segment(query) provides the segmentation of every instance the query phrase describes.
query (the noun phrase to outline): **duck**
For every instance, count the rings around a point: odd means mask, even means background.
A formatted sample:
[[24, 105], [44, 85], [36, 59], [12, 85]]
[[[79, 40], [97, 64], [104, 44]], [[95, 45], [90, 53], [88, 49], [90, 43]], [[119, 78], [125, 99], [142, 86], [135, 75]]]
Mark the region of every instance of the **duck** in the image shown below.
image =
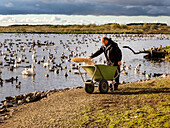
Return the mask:
[[148, 74], [145, 74], [146, 77], [149, 78], [151, 77], [152, 73]]
[[129, 69], [131, 69], [131, 65], [130, 64], [127, 68], [126, 66], [126, 70]]
[[129, 73], [126, 71], [124, 72], [122, 73], [126, 75]]
[[54, 73], [59, 74], [59, 69], [58, 69], [54, 71]]
[[48, 67], [49, 65], [49, 60], [47, 60], [47, 62], [43, 64], [43, 67]]
[[141, 71], [140, 75], [145, 75], [146, 73], [146, 71], [142, 72]]
[[46, 74], [45, 77], [49, 77], [49, 74]]
[[21, 75], [26, 75], [31, 76], [36, 75], [34, 68], [35, 68], [35, 67], [32, 63], [32, 68], [25, 68], [25, 70], [21, 72], [23, 74]]
[[18, 83], [20, 84], [16, 84], [15, 87], [15, 88], [19, 88], [20, 90], [21, 86], [21, 82]]
[[68, 75], [67, 72], [65, 72], [65, 76], [67, 79]]
[[73, 71], [75, 68], [77, 71], [78, 67], [79, 66], [74, 66], [72, 67]]

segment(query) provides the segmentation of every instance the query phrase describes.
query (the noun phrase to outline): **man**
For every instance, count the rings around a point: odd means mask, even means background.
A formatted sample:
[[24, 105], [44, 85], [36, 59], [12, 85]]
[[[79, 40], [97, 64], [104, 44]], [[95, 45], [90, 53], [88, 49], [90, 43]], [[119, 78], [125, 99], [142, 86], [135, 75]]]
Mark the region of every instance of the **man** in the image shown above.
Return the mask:
[[[120, 72], [120, 68], [122, 56], [122, 53], [117, 44], [118, 43], [116, 43], [110, 39], [105, 36], [103, 37], [102, 38], [102, 44], [103, 44], [99, 50], [98, 50], [88, 58], [91, 59], [96, 57], [104, 52], [107, 62], [108, 65], [114, 66], [118, 66], [118, 72]], [[121, 75], [118, 75], [118, 76], [115, 80], [116, 83], [114, 85], [114, 90], [118, 90], [119, 81], [119, 77]], [[112, 91], [113, 90], [112, 85], [111, 83], [110, 87]], [[116, 76], [117, 76], [117, 71], [115, 75]]]

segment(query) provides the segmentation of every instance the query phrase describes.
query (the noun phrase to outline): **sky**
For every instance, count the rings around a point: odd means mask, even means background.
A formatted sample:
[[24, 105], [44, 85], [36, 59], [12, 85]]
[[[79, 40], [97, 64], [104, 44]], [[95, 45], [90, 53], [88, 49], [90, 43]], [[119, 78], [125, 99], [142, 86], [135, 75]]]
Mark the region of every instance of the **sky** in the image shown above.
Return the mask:
[[78, 22], [80, 24], [88, 24], [93, 22], [97, 24], [111, 22], [125, 23], [138, 22], [162, 22], [166, 23], [170, 25], [169, 21], [170, 13], [170, 0], [0, 0], [0, 25], [18, 24], [22, 24], [26, 23], [31, 24], [47, 24], [45, 23], [54, 24], [74, 24]]

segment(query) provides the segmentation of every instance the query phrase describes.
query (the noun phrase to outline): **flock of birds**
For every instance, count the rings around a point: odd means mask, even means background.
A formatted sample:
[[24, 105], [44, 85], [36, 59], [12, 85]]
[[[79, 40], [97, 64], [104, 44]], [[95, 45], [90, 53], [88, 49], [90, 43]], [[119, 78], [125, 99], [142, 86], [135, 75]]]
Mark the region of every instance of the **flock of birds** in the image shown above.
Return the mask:
[[[37, 74], [36, 70], [39, 70], [39, 66], [42, 66], [47, 72], [48, 70], [47, 74], [44, 74], [45, 77], [50, 77], [49, 72], [55, 72], [53, 73], [58, 74], [63, 70], [65, 71], [64, 76], [66, 79], [71, 71], [74, 74], [78, 74], [77, 68], [78, 69], [79, 64], [71, 63], [71, 58], [76, 57], [88, 57], [88, 55], [86, 51], [89, 47], [89, 43], [94, 43], [94, 46], [101, 46], [100, 41], [100, 40], [103, 35], [99, 35], [97, 36], [85, 34], [84, 35], [78, 34], [71, 34], [69, 35], [70, 39], [63, 41], [62, 39], [58, 40], [55, 41], [57, 42], [49, 41], [49, 40], [51, 36], [47, 35], [38, 35], [39, 40], [40, 39], [42, 38], [47, 40], [43, 41], [31, 39], [30, 39], [27, 34], [11, 34], [9, 39], [4, 39], [4, 41], [0, 42], [0, 59], [1, 57], [0, 64], [0, 74], [4, 73], [5, 74], [7, 72], [2, 72], [1, 68], [3, 68], [7, 67], [8, 71], [11, 72], [20, 68], [22, 68], [21, 74], [27, 76], [34, 76]], [[145, 40], [153, 38], [156, 38], [161, 40], [164, 39], [168, 39], [169, 41], [169, 36], [163, 35], [159, 36], [149, 35], [130, 35], [117, 34], [113, 35], [108, 35], [108, 37], [113, 38], [114, 36], [117, 42], [120, 38], [124, 40], [129, 41], [134, 40], [132, 41], [141, 40]], [[18, 76], [14, 76], [8, 79], [2, 79], [0, 76], [0, 84], [2, 87], [4, 82], [9, 82], [14, 83], [12, 82], [16, 81], [15, 88], [21, 89], [21, 81], [18, 80]], [[146, 71], [142, 72], [140, 72], [141, 63], [135, 67], [135, 72], [150, 78], [152, 74], [146, 74]], [[123, 74], [128, 74], [128, 70], [132, 69], [132, 65], [126, 66], [124, 61], [122, 65]], [[102, 57], [98, 57], [100, 58], [95, 62], [98, 63], [105, 63], [105, 59], [104, 61]], [[60, 37], [60, 35], [55, 35], [51, 38], [56, 38]], [[92, 50], [95, 52], [97, 48]], [[24, 36], [25, 40], [23, 38]]]
[[150, 79], [152, 77], [158, 77], [164, 74], [160, 73], [151, 73], [147, 74], [146, 71], [141, 71], [141, 64], [140, 63], [135, 67], [133, 68], [131, 65], [127, 66], [126, 65], [124, 61], [123, 60], [123, 65], [121, 66], [121, 70], [123, 74], [128, 75], [128, 70], [132, 70], [133, 69], [135, 73], [143, 76], [147, 79]]

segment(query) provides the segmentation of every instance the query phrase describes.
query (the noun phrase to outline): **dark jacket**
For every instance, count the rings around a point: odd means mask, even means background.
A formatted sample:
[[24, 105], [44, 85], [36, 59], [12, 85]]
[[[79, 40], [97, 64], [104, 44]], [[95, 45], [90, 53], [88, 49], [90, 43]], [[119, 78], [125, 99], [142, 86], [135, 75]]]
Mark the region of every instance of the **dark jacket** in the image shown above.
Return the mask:
[[122, 57], [122, 53], [117, 44], [118, 43], [116, 43], [110, 39], [109, 40], [109, 41], [107, 45], [105, 46], [102, 45], [100, 49], [90, 56], [92, 58], [96, 57], [102, 53], [104, 52], [107, 62], [108, 65], [117, 66], [118, 66], [118, 61], [121, 61]]

